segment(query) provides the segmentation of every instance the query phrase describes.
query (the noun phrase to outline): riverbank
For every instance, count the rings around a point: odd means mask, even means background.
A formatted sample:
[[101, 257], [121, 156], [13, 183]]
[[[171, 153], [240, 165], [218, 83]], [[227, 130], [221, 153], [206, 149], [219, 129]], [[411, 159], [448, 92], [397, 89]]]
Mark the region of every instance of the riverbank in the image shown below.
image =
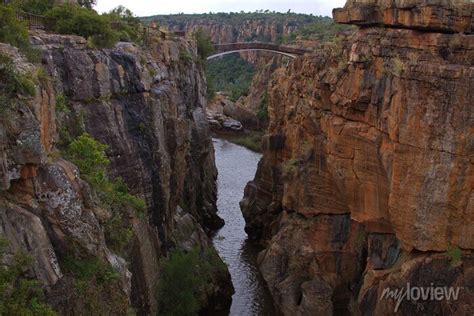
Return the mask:
[[264, 135], [264, 132], [258, 131], [247, 131], [247, 130], [241, 133], [217, 133], [219, 134], [214, 133], [214, 137], [226, 140], [230, 142], [244, 147], [256, 153], [261, 153], [262, 151], [261, 147], [262, 143], [262, 139]]

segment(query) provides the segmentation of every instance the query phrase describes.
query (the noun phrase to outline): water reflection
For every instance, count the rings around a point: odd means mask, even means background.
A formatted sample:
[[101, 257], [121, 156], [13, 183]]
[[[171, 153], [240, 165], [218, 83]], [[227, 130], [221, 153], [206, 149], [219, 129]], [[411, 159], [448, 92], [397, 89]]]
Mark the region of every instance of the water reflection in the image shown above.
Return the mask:
[[244, 230], [245, 222], [240, 210], [239, 203], [243, 196], [244, 188], [247, 182], [253, 179], [261, 155], [224, 140], [214, 139], [216, 163], [219, 172], [218, 181], [218, 203], [219, 215], [225, 220], [226, 224], [216, 235], [214, 239], [214, 244], [222, 259], [228, 264], [235, 290], [231, 308], [230, 315], [274, 315], [273, 303], [262, 278], [258, 271], [256, 263], [257, 255], [261, 249], [247, 240], [247, 236]]

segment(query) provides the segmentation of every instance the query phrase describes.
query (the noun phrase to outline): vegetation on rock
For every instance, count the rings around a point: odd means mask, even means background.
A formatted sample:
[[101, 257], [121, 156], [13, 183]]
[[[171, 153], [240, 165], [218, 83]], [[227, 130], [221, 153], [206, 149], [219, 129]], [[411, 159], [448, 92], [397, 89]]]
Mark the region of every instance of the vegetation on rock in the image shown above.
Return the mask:
[[[133, 236], [133, 232], [127, 218], [131, 215], [143, 216], [142, 215], [146, 208], [145, 201], [129, 193], [128, 187], [122, 179], [110, 180], [106, 173], [110, 161], [107, 157], [105, 151], [108, 147], [102, 144], [93, 138], [89, 134], [85, 133], [80, 136], [70, 143], [66, 151], [66, 158], [78, 166], [81, 173], [81, 177], [87, 181], [92, 187], [98, 199], [104, 206], [112, 208], [112, 217], [105, 223], [106, 231], [106, 238], [112, 248], [122, 254]], [[130, 208], [134, 210], [136, 214], [130, 213]]]
[[207, 57], [211, 55], [213, 53], [214, 49], [211, 40], [210, 36], [201, 28], [199, 28], [199, 29], [195, 31], [193, 35], [196, 41], [198, 55], [202, 61], [205, 61]]
[[247, 148], [255, 152], [261, 152], [262, 140], [263, 135], [259, 132], [249, 132], [245, 134], [237, 136], [226, 136], [225, 138], [232, 142], [236, 144]]
[[292, 12], [283, 13], [266, 10], [259, 10], [254, 12], [234, 12], [226, 13], [222, 12], [218, 13], [190, 14], [158, 15], [141, 18], [146, 24], [152, 21], [159, 21], [160, 24], [165, 25], [181, 27], [183, 29], [187, 22], [191, 20], [202, 20], [220, 23], [224, 23], [228, 25], [236, 25], [241, 24], [243, 20], [266, 20], [273, 21], [278, 24], [282, 24], [289, 21], [294, 24], [305, 23], [314, 23], [320, 20], [329, 19], [328, 17], [322, 17], [304, 14], [290, 13]]
[[15, 11], [22, 11], [39, 15], [43, 15], [46, 17], [48, 26], [52, 31], [63, 34], [73, 34], [82, 36], [90, 40], [91, 45], [97, 47], [111, 47], [119, 40], [130, 40], [138, 43], [142, 43], [142, 31], [139, 19], [133, 15], [131, 11], [121, 6], [118, 7], [107, 13], [100, 15], [91, 8], [92, 1], [80, 1], [81, 6], [69, 4], [54, 5], [54, 1], [48, 0], [17, 0], [7, 5], [0, 5], [0, 42], [8, 43], [22, 49], [26, 55], [33, 58], [35, 54], [31, 50], [28, 39], [28, 33], [26, 24], [17, 20]]
[[191, 251], [175, 250], [161, 265], [161, 273], [157, 291], [159, 308], [159, 315], [174, 316], [178, 316], [196, 315], [201, 308], [201, 298], [216, 271], [227, 269], [225, 265], [219, 258], [214, 249], [210, 248], [204, 251], [196, 248]]
[[39, 51], [35, 49], [31, 48], [28, 37], [28, 30], [26, 24], [17, 20], [16, 15], [15, 9], [13, 5], [8, 5], [0, 4], [0, 42], [7, 43], [20, 49], [20, 50], [27, 58], [30, 62], [39, 63], [41, 55]]
[[282, 38], [282, 43], [287, 44], [296, 42], [298, 40], [308, 40], [324, 42], [330, 42], [334, 41], [338, 33], [346, 30], [353, 29], [353, 27], [346, 25], [334, 23], [334, 21], [330, 18], [323, 18], [318, 22], [304, 27], [293, 32], [289, 35]]
[[15, 98], [17, 95], [30, 96], [34, 96], [36, 92], [34, 82], [27, 75], [21, 74], [16, 70], [13, 61], [9, 56], [0, 53], [0, 93], [3, 100], [1, 106], [5, 107], [12, 102], [11, 98]]
[[[43, 290], [38, 280], [34, 280], [27, 277], [27, 270], [31, 267], [32, 261], [32, 257], [22, 252], [18, 252], [14, 255], [13, 264], [0, 267], [0, 315], [25, 315], [52, 316], [57, 314], [54, 311], [46, 302]], [[8, 242], [4, 239], [0, 238], [0, 262], [5, 262], [5, 252]]]
[[51, 27], [55, 32], [63, 34], [75, 34], [90, 39], [93, 44], [98, 47], [109, 47], [116, 43], [119, 38], [117, 33], [111, 30], [111, 21], [108, 16], [100, 15], [95, 11], [68, 4], [56, 6], [44, 14], [51, 22]]

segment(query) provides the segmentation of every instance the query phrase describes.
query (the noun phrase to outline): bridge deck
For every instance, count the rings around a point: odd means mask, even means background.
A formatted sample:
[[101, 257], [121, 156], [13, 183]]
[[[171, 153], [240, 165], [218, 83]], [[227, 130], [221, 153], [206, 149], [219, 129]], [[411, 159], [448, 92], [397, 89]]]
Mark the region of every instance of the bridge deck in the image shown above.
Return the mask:
[[243, 42], [239, 43], [232, 43], [214, 44], [215, 54], [207, 58], [210, 59], [232, 53], [246, 51], [267, 51], [282, 54], [289, 57], [294, 58], [299, 55], [303, 55], [310, 51], [300, 48], [287, 46], [270, 43], [254, 42]]

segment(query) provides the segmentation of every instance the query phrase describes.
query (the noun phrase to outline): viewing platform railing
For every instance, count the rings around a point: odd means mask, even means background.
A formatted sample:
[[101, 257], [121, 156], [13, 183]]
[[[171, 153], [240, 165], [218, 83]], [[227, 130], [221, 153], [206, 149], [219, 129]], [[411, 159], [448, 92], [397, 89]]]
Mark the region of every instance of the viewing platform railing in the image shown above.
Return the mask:
[[[22, 11], [17, 11], [16, 16], [17, 20], [24, 22], [26, 22], [29, 29], [35, 29], [48, 30], [52, 24], [48, 22], [51, 22], [44, 16], [38, 15]], [[185, 32], [170, 32], [162, 30], [156, 27], [147, 26], [143, 26], [143, 36], [145, 44], [148, 46], [151, 42], [153, 38], [158, 38], [164, 40], [175, 36], [182, 37], [186, 36]], [[114, 21], [110, 23], [113, 29], [121, 28], [119, 27], [123, 22], [118, 21]]]
[[17, 20], [22, 21], [27, 23], [29, 29], [40, 29], [45, 30], [47, 27], [47, 21], [46, 17], [29, 13], [21, 11], [17, 11], [16, 16], [17, 16]]

